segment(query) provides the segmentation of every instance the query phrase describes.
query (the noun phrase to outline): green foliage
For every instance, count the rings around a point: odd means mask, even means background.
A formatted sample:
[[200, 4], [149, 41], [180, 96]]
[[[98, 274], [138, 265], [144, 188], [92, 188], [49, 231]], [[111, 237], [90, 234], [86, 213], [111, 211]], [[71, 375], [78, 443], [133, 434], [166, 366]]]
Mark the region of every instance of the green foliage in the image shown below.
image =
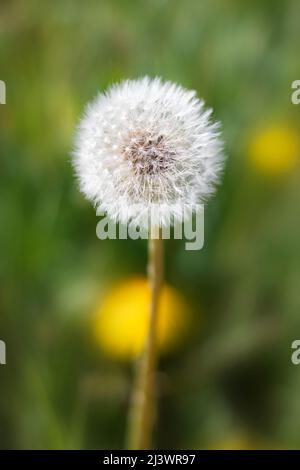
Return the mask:
[[146, 247], [145, 242], [117, 241], [100, 242], [95, 235], [97, 219], [93, 209], [79, 193], [69, 161], [74, 129], [85, 103], [112, 82], [142, 75], [159, 75], [195, 89], [215, 111], [216, 118], [221, 120], [229, 158], [223, 182], [215, 198], [206, 209], [206, 240], [204, 250], [197, 252], [184, 251], [184, 242], [170, 241], [166, 246], [167, 277], [190, 301], [196, 317], [193, 334], [178, 353], [162, 360], [159, 430], [156, 435], [156, 445], [161, 448], [205, 448], [222, 446], [226, 440], [239, 447], [241, 436], [247, 436], [255, 447], [300, 447], [299, 420], [300, 371], [290, 363], [290, 345], [300, 334], [299, 168], [272, 182], [250, 166], [246, 147], [255, 129], [283, 120], [299, 127], [300, 109], [290, 104], [290, 85], [299, 75], [299, 24], [300, 6], [298, 1], [176, 0], [115, 0], [61, 1], [11, 0], [1, 2], [0, 27], [0, 78], [7, 84], [7, 105], [0, 105], [1, 190], [0, 337], [7, 343], [7, 366], [0, 366], [0, 448], [119, 448], [123, 446], [129, 392], [132, 380], [131, 367], [109, 361], [93, 343], [90, 330], [91, 315], [106, 289], [114, 280], [145, 271]]

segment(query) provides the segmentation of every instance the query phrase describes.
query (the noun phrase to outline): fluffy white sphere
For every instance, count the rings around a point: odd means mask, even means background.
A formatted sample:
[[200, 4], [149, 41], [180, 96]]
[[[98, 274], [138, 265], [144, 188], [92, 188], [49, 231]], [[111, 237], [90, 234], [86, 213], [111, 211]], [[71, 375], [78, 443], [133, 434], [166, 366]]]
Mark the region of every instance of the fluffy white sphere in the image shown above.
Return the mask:
[[162, 82], [159, 78], [151, 79], [147, 77], [137, 80], [125, 81], [110, 88], [104, 93], [100, 93], [87, 107], [77, 130], [73, 160], [81, 190], [102, 212], [106, 212], [113, 220], [125, 223], [132, 221], [142, 226], [147, 225], [149, 210], [155, 208], [155, 224], [163, 226], [177, 221], [181, 222], [188, 212], [192, 212], [197, 204], [203, 204], [213, 192], [223, 166], [222, 142], [220, 138], [219, 124], [210, 122], [211, 109], [205, 109], [203, 101], [197, 98], [195, 91], [190, 91], [170, 82]]

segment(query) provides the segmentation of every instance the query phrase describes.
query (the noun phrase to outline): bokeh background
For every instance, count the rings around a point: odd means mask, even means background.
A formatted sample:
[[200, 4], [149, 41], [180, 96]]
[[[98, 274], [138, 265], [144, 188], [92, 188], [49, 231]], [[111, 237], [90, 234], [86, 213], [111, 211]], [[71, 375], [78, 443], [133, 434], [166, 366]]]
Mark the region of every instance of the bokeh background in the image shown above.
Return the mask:
[[291, 364], [291, 342], [300, 337], [300, 178], [300, 106], [291, 105], [291, 82], [300, 78], [299, 45], [299, 0], [201, 0], [88, 0], [84, 2], [67, 0], [0, 0], [0, 77], [7, 85], [7, 105], [0, 105], [0, 188], [1, 244], [0, 336], [7, 344], [7, 365], [0, 367], [0, 448], [29, 449], [120, 448], [124, 447], [128, 407], [136, 357], [142, 346], [148, 293], [145, 281], [146, 241], [99, 241], [95, 235], [97, 220], [93, 207], [79, 193], [69, 160], [74, 130], [86, 102], [113, 82], [142, 75], [159, 75], [196, 90], [215, 111], [214, 117], [222, 121], [228, 159], [223, 181], [215, 198], [206, 207], [205, 247], [200, 251], [186, 251], [183, 240], [166, 242], [166, 280], [160, 330], [159, 417], [155, 438], [156, 448], [237, 449], [300, 448], [300, 367]]

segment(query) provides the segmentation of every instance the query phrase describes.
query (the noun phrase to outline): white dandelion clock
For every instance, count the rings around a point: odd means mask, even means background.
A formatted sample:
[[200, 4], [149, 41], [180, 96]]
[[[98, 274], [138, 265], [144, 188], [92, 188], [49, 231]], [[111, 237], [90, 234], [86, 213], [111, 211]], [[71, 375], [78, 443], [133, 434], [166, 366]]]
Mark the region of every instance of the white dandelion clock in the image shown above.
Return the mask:
[[129, 426], [130, 448], [135, 449], [151, 449], [151, 437], [154, 425], [155, 407], [156, 326], [159, 309], [159, 295], [163, 280], [163, 257], [162, 228], [185, 221], [209, 198], [218, 182], [223, 165], [223, 155], [219, 124], [211, 121], [211, 109], [205, 108], [203, 101], [198, 99], [196, 94], [170, 82], [163, 82], [157, 78], [152, 80], [146, 77], [138, 80], [129, 81], [113, 86], [105, 93], [101, 93], [88, 105], [77, 130], [73, 161], [81, 190], [102, 214], [106, 213], [113, 221], [138, 226], [147, 230], [150, 226], [148, 273], [151, 293], [147, 337], [143, 355], [139, 364], [137, 385], [133, 395]]
[[108, 89], [106, 93], [99, 94], [87, 107], [77, 130], [74, 155], [73, 159], [81, 190], [95, 205], [101, 212], [105, 212], [116, 222], [126, 223], [133, 221], [136, 225], [147, 226], [150, 209], [152, 220], [154, 215], [156, 225], [163, 226], [176, 222], [182, 222], [185, 214], [192, 213], [196, 205], [204, 203], [213, 192], [222, 169], [223, 155], [218, 123], [211, 123], [211, 109], [205, 109], [203, 101], [198, 99], [194, 91], [190, 91], [172, 83], [146, 77], [141, 79], [123, 82]]

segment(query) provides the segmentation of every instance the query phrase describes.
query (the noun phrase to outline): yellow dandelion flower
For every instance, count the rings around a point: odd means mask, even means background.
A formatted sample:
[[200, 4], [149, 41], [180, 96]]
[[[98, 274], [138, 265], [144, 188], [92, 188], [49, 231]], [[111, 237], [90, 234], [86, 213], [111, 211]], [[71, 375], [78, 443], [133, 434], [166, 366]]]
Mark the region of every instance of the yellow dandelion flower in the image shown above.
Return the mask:
[[[141, 353], [146, 339], [148, 315], [150, 296], [150, 290], [147, 278], [137, 277], [122, 282], [111, 290], [100, 304], [93, 318], [93, 327], [96, 340], [106, 354], [117, 359], [133, 359]], [[189, 322], [189, 310], [183, 297], [177, 290], [169, 286], [165, 285], [162, 290], [159, 305], [157, 332], [158, 348], [160, 352], [167, 352], [177, 346], [185, 335]]]
[[286, 174], [294, 169], [298, 161], [300, 154], [300, 140], [296, 131], [291, 127], [286, 124], [284, 125], [275, 125], [264, 129], [257, 133], [250, 144], [249, 153], [249, 157], [252, 164], [255, 169], [266, 176], [275, 177]]
[[276, 446], [266, 442], [261, 442], [252, 439], [245, 436], [234, 436], [230, 439], [226, 439], [220, 442], [216, 445], [211, 448], [213, 450], [254, 450], [275, 449]]
[[258, 448], [254, 443], [249, 441], [248, 439], [236, 437], [236, 438], [229, 439], [218, 443], [217, 445], [212, 447], [213, 450], [254, 450]]

